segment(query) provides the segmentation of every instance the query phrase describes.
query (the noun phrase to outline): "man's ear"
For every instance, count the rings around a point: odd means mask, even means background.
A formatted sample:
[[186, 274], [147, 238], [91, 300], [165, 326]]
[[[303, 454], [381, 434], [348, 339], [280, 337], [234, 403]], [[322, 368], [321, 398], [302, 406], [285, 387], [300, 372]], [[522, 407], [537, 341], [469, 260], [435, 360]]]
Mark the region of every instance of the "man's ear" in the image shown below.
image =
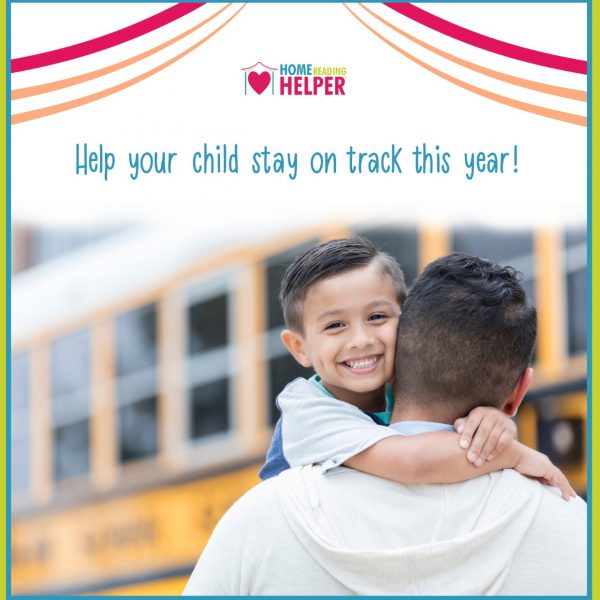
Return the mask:
[[307, 354], [304, 341], [301, 335], [292, 330], [286, 329], [281, 332], [281, 339], [284, 344], [292, 356], [303, 366], [307, 368], [313, 366]]
[[532, 381], [533, 375], [533, 368], [528, 367], [520, 376], [502, 410], [509, 416], [514, 417]]

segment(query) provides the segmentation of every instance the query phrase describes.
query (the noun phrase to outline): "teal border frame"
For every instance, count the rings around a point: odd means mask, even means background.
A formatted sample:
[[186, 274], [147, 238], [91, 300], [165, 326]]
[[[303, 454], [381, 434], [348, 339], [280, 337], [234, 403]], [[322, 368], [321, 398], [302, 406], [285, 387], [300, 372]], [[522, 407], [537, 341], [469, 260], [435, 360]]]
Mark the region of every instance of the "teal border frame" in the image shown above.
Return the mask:
[[[527, 0], [533, 3], [586, 3], [588, 8], [588, 166], [587, 170], [588, 196], [588, 241], [588, 276], [587, 305], [588, 333], [587, 404], [588, 408], [587, 429], [588, 539], [588, 598], [600, 598], [600, 576], [592, 577], [593, 557], [597, 555], [600, 532], [598, 521], [595, 517], [594, 502], [600, 494], [599, 483], [594, 474], [593, 465], [598, 465], [598, 449], [600, 445], [593, 442], [596, 436], [600, 437], [600, 424], [593, 419], [593, 397], [600, 395], [600, 384], [595, 376], [600, 370], [600, 354], [597, 350], [598, 340], [600, 336], [600, 319], [595, 319], [592, 309], [594, 298], [600, 298], [600, 243], [594, 243], [600, 235], [600, 223], [595, 214], [594, 200], [600, 203], [600, 191], [598, 181], [600, 174], [600, 164], [594, 151], [593, 141], [599, 139], [600, 126], [597, 118], [600, 87], [596, 74], [596, 64], [600, 59], [600, 41], [593, 34], [600, 35], [600, 0], [595, 0], [595, 11], [592, 0]], [[10, 437], [8, 427], [10, 420], [10, 373], [8, 360], [10, 356], [10, 285], [11, 255], [10, 156], [11, 141], [10, 124], [10, 28], [11, 0], [0, 0], [0, 26], [6, 34], [4, 43], [0, 49], [1, 74], [4, 93], [0, 102], [5, 117], [2, 121], [3, 154], [0, 154], [0, 184], [2, 191], [0, 226], [4, 236], [2, 247], [2, 285], [1, 310], [5, 318], [0, 320], [0, 338], [5, 342], [1, 345], [0, 358], [4, 367], [0, 372], [0, 430], [4, 435], [0, 463], [1, 491], [0, 496], [1, 516], [0, 521], [5, 543], [0, 545], [0, 595], [4, 592], [6, 598], [13, 598], [10, 589], [10, 498], [8, 482], [10, 475]], [[12, 0], [13, 3], [45, 3], [50, 0]], [[422, 3], [449, 3], [461, 0], [426, 0]], [[130, 2], [161, 3], [161, 0], [129, 0]], [[523, 3], [525, 0], [501, 0], [497, 3]], [[60, 0], [65, 3], [79, 3], [91, 0]], [[124, 0], [100, 0], [104, 3], [118, 3]], [[262, 0], [268, 2], [287, 2], [291, 0]], [[485, 3], [477, 0], [462, 0], [464, 2]], [[40, 596], [17, 596], [21, 598], [40, 598]], [[138, 598], [141, 596], [127, 596], [127, 598]], [[53, 596], [69, 598], [74, 596]]]

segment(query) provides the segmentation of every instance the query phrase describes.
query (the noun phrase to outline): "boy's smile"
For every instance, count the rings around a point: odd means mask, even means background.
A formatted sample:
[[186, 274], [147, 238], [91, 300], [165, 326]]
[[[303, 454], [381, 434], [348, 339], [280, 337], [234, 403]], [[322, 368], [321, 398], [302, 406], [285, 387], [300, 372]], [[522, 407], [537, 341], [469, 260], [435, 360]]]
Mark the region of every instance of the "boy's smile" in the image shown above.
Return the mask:
[[[309, 289], [303, 305], [304, 334], [287, 331], [283, 333], [284, 342], [303, 366], [312, 366], [321, 378], [321, 382], [333, 396], [366, 410], [379, 411], [384, 409], [384, 385], [391, 380], [393, 374], [396, 337], [400, 310], [393, 281], [382, 269], [376, 260], [368, 265], [344, 272], [337, 276], [319, 281]], [[292, 343], [286, 342], [286, 335], [294, 338]]]
[[377, 355], [375, 356], [365, 357], [357, 359], [352, 359], [344, 361], [343, 364], [351, 370], [355, 374], [369, 374], [375, 370], [379, 361], [381, 357]]

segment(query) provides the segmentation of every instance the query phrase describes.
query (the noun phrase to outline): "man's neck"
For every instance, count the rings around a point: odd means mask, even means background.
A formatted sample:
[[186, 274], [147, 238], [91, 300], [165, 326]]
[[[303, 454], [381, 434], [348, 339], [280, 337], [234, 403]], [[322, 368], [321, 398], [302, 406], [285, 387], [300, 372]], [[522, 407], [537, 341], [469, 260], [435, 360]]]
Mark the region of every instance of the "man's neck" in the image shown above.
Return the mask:
[[440, 410], [436, 411], [428, 410], [422, 406], [427, 403], [409, 401], [405, 398], [396, 398], [394, 408], [390, 422], [393, 423], [405, 421], [429, 421], [439, 423], [453, 424], [456, 419]]

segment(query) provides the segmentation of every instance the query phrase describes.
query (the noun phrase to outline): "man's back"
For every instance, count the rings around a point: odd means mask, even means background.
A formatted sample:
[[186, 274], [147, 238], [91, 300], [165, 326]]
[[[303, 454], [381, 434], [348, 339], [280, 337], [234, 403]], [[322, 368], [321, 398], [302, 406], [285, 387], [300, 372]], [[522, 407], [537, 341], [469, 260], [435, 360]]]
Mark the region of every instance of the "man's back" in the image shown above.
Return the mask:
[[350, 470], [323, 477], [318, 466], [291, 470], [254, 488], [228, 512], [216, 529], [186, 588], [186, 594], [264, 595], [336, 595], [507, 594], [565, 595], [586, 593], [586, 505], [580, 498], [566, 504], [553, 490], [508, 470], [453, 485], [401, 485]]

